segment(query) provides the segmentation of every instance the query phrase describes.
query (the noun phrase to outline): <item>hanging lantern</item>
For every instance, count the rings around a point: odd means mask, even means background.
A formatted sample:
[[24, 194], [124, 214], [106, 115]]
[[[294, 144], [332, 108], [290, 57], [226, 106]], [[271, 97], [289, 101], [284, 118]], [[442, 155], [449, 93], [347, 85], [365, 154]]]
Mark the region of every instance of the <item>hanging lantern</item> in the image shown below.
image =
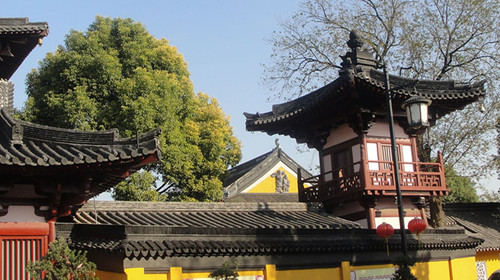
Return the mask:
[[410, 231], [411, 232], [417, 234], [417, 235], [424, 231], [426, 228], [426, 224], [424, 220], [420, 218], [414, 218], [409, 222], [408, 227]]
[[388, 238], [392, 236], [394, 233], [394, 229], [391, 225], [384, 222], [378, 226], [376, 230], [377, 235], [385, 240], [387, 251], [387, 255], [389, 255]]
[[424, 231], [426, 228], [426, 224], [424, 220], [416, 217], [410, 221], [408, 225], [409, 231], [417, 235], [419, 247], [420, 247], [420, 233]]
[[411, 128], [418, 129], [424, 127], [429, 127], [428, 116], [428, 107], [431, 103], [431, 100], [425, 98], [417, 95], [411, 97], [402, 103], [402, 108], [406, 111], [408, 123]]

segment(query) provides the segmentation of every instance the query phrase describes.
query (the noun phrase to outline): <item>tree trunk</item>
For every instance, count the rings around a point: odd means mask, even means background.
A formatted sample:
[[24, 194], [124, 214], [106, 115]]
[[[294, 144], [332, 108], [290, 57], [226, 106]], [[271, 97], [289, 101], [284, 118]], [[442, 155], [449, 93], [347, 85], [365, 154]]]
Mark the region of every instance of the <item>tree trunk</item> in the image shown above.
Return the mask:
[[430, 215], [430, 225], [434, 228], [444, 227], [444, 212], [442, 206], [442, 197], [440, 196], [434, 196], [429, 199]]
[[[429, 198], [430, 220], [429, 224], [434, 228], [444, 227], [444, 212], [442, 206], [442, 196], [433, 196]], [[431, 155], [431, 148], [427, 145], [425, 145], [423, 139], [423, 135], [419, 135], [417, 138], [417, 149], [420, 162], [432, 162]]]

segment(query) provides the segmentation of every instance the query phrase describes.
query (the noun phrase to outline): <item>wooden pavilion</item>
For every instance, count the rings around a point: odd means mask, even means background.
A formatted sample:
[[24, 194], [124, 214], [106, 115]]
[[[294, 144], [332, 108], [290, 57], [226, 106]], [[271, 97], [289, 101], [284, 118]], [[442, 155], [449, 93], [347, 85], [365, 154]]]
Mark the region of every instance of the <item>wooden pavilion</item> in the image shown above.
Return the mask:
[[420, 162], [417, 147], [417, 131], [410, 127], [405, 111], [402, 107], [407, 100], [418, 97], [424, 98], [432, 103], [428, 107], [428, 121], [424, 124], [420, 124], [419, 130], [424, 129], [426, 124], [433, 125], [440, 118], [473, 102], [480, 100], [485, 95], [484, 82], [468, 84], [451, 81], [433, 81], [413, 79], [391, 75], [387, 79], [372, 54], [362, 49], [363, 41], [352, 31], [348, 45], [351, 49], [343, 57], [342, 68], [339, 72], [339, 77], [327, 85], [306, 95], [282, 104], [274, 105], [271, 112], [253, 114], [245, 113], [247, 130], [286, 135], [319, 151], [321, 175], [305, 178], [299, 174], [298, 184], [300, 201], [309, 202], [322, 202], [331, 213], [360, 223], [365, 227], [374, 229], [383, 222], [391, 223], [394, 228], [399, 228], [398, 215], [394, 201], [396, 192], [386, 100], [387, 94], [387, 85], [390, 85], [393, 108], [395, 138], [400, 172], [400, 181], [405, 215], [405, 223], [415, 217], [425, 218], [424, 206], [429, 197], [447, 195], [447, 191], [442, 158], [439, 152], [435, 162]]

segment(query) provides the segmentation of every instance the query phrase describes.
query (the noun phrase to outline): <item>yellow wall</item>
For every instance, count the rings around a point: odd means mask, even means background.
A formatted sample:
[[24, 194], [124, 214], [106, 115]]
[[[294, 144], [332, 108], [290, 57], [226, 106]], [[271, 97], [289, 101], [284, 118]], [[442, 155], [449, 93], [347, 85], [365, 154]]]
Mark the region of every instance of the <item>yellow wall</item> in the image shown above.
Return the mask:
[[[445, 260], [446, 261], [439, 261], [419, 263], [412, 267], [412, 273], [419, 279], [451, 279], [450, 274], [449, 261]], [[468, 269], [473, 269], [472, 266]]]
[[[275, 178], [270, 177], [272, 176], [266, 176], [268, 177], [263, 180], [257, 185], [248, 191], [246, 192], [251, 193], [275, 193], [276, 189]], [[283, 167], [278, 167], [280, 168], [274, 169], [272, 173], [274, 173], [278, 170], [284, 171], [287, 176], [290, 183], [289, 188], [289, 193], [298, 193], [297, 177], [284, 169]]]
[[301, 279], [310, 280], [337, 279], [341, 279], [341, 273], [339, 268], [325, 268], [321, 269], [297, 270], [276, 270], [276, 280], [299, 280]]
[[[390, 264], [363, 266], [351, 266], [348, 262], [344, 262], [338, 267], [310, 269], [278, 270], [274, 264], [268, 264], [260, 270], [250, 271], [239, 271], [240, 279], [244, 280], [249, 279], [253, 279], [257, 275], [264, 275], [266, 280], [318, 280], [322, 279], [339, 280], [351, 280], [350, 274], [355, 272], [358, 277], [365, 277], [373, 274], [378, 275], [390, 275], [394, 270], [394, 266]], [[477, 279], [476, 264], [476, 257], [468, 257], [449, 260], [417, 263], [411, 270], [419, 280], [466, 280]], [[209, 272], [198, 272], [194, 273], [184, 272], [181, 267], [171, 267], [169, 273], [159, 274], [145, 274], [143, 268], [137, 268], [125, 269], [123, 274], [98, 271], [98, 277], [102, 280], [181, 280], [185, 279], [204, 280], [208, 279]], [[498, 251], [494, 252], [485, 252], [478, 256], [478, 261], [486, 261], [488, 264], [488, 276], [500, 267], [498, 260]]]
[[478, 262], [483, 261], [486, 263], [487, 275], [488, 277], [494, 272], [500, 269], [500, 253], [499, 249], [494, 251], [481, 252], [477, 252], [476, 257], [476, 261]]
[[477, 279], [477, 274], [475, 261], [475, 257], [470, 257], [466, 258], [463, 258], [453, 259], [449, 261], [450, 265], [450, 268], [451, 280], [466, 280]]

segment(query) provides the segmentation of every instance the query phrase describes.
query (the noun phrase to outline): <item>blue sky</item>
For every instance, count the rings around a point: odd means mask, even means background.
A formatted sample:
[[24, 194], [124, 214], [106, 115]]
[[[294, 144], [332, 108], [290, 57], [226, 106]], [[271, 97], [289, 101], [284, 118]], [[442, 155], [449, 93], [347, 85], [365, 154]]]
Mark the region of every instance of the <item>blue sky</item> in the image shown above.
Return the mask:
[[[268, 102], [269, 91], [259, 83], [263, 72], [262, 64], [268, 63], [271, 53], [271, 46], [265, 39], [270, 37], [273, 31], [279, 29], [279, 21], [290, 17], [299, 7], [300, 0], [255, 0], [249, 1], [223, 0], [205, 1], [199, 0], [183, 1], [22, 1], [8, 1], [4, 3], [2, 17], [28, 17], [31, 22], [46, 21], [49, 25], [49, 35], [45, 38], [41, 47], [37, 47], [29, 56], [11, 79], [15, 85], [15, 107], [22, 108], [26, 98], [24, 81], [27, 73], [38, 66], [38, 61], [45, 57], [45, 53], [55, 51], [56, 47], [63, 44], [65, 36], [71, 29], [85, 31], [94, 20], [96, 15], [129, 18], [142, 23], [153, 36], [167, 39], [171, 45], [177, 47], [187, 63], [196, 92], [203, 92], [218, 99], [225, 114], [230, 116], [235, 135], [242, 141], [243, 162], [267, 152], [275, 147], [275, 139], [279, 136], [270, 136], [264, 133], [250, 133], [245, 130], [245, 119], [242, 112], [266, 112], [271, 110], [272, 103]], [[319, 164], [313, 154], [296, 152], [295, 140], [287, 137], [279, 137], [284, 150], [306, 168], [313, 167]]]

